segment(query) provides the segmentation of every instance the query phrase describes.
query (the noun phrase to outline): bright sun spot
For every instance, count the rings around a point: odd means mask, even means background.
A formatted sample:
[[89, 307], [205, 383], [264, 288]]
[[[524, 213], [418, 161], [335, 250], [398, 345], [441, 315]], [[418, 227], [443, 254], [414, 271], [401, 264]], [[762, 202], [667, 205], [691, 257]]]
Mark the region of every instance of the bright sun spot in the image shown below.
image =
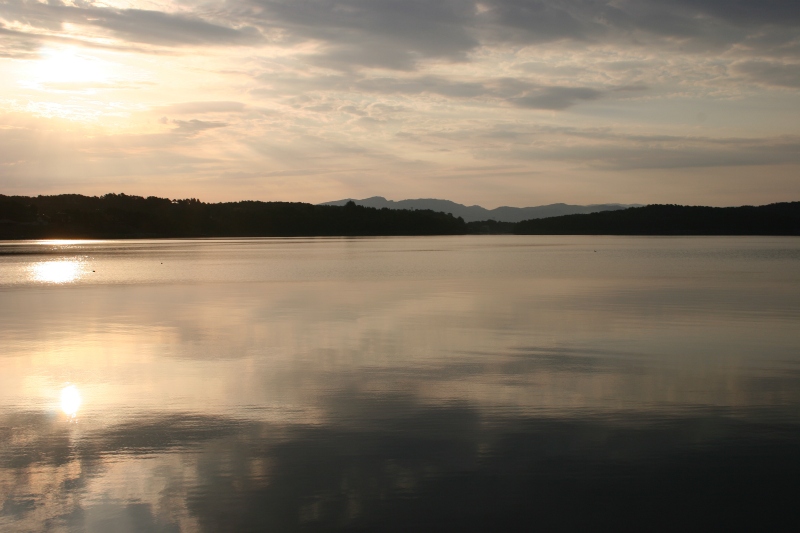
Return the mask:
[[67, 415], [74, 418], [76, 415], [81, 404], [81, 398], [78, 389], [73, 385], [69, 385], [61, 390], [61, 410]]
[[79, 277], [81, 273], [80, 263], [76, 261], [51, 261], [37, 263], [32, 266], [32, 276], [34, 280], [43, 282], [54, 283], [65, 283], [73, 281]]
[[33, 78], [40, 84], [62, 85], [104, 82], [108, 81], [108, 66], [105, 61], [87, 55], [74, 48], [60, 48], [42, 50], [41, 59], [34, 62], [33, 70]]

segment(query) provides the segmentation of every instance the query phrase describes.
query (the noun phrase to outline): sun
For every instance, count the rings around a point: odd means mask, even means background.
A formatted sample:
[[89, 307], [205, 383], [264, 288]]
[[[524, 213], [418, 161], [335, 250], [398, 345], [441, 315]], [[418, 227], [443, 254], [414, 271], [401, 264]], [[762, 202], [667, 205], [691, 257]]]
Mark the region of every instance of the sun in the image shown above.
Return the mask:
[[75, 47], [66, 47], [64, 48], [49, 48], [41, 51], [41, 59], [34, 61], [31, 79], [42, 85], [69, 85], [99, 83], [106, 83], [109, 78], [109, 66], [107, 62], [92, 56]]

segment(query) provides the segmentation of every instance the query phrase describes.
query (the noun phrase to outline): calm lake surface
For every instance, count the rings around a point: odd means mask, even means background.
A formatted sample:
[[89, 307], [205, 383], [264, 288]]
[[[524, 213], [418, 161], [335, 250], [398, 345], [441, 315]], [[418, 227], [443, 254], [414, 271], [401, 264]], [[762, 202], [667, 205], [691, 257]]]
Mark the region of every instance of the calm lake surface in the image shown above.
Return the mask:
[[39, 242], [0, 242], [0, 531], [180, 532], [373, 530], [377, 531], [656, 530], [799, 530], [800, 509], [800, 238], [711, 238], [460, 236], [456, 237]]

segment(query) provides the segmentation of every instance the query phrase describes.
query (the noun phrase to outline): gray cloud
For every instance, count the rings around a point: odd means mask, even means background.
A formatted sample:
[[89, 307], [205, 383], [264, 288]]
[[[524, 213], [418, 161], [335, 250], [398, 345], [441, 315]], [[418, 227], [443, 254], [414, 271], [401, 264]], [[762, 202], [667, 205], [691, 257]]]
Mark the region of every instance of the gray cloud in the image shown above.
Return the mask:
[[661, 4], [667, 6], [681, 6], [693, 12], [700, 13], [741, 25], [773, 24], [780, 26], [800, 26], [800, 3], [790, 0], [649, 0], [655, 4]]
[[528, 109], [561, 110], [571, 107], [583, 101], [597, 100], [615, 92], [647, 90], [645, 86], [632, 86], [605, 88], [601, 89], [586, 87], [542, 86], [525, 80], [510, 78], [502, 78], [480, 82], [457, 82], [429, 76], [415, 79], [394, 80], [390, 79], [368, 80], [359, 83], [358, 87], [363, 90], [388, 93], [394, 92], [410, 94], [426, 92], [456, 98], [466, 98], [485, 97], [497, 99], [515, 106]]
[[[193, 7], [194, 13], [182, 14], [150, 10], [105, 8], [84, 2], [74, 6], [53, 1], [46, 3], [12, 0], [4, 2], [0, 20], [32, 27], [35, 32], [59, 32], [65, 23], [99, 28], [124, 41], [163, 46], [212, 45], [246, 45], [266, 42], [265, 35], [274, 43], [321, 42], [320, 50], [306, 58], [314, 64], [341, 70], [363, 67], [382, 67], [403, 70], [413, 70], [421, 59], [465, 60], [483, 44], [507, 42], [539, 43], [561, 41], [678, 46], [681, 50], [726, 49], [738, 44], [756, 54], [800, 54], [797, 44], [800, 21], [800, 3], [781, 0], [485, 0], [478, 3], [474, 0], [321, 0], [237, 0]], [[21, 41], [14, 46], [24, 52], [27, 45]]]
[[490, 0], [484, 3], [490, 8], [482, 18], [504, 28], [516, 30], [515, 36], [528, 41], [545, 42], [566, 39], [573, 39], [583, 41], [598, 37], [607, 31], [599, 19], [606, 2], [591, 1], [587, 2], [540, 0]]
[[228, 124], [224, 122], [208, 121], [204, 121], [196, 119], [192, 119], [190, 120], [172, 120], [171, 122], [177, 126], [175, 131], [178, 133], [193, 135], [205, 130], [219, 128], [228, 126]]
[[242, 102], [228, 101], [200, 101], [198, 102], [185, 102], [154, 108], [153, 111], [157, 113], [178, 114], [193, 114], [216, 113], [236, 113], [244, 111], [246, 106]]
[[511, 102], [520, 107], [534, 109], [562, 110], [572, 106], [581, 101], [588, 101], [600, 99], [604, 94], [603, 92], [595, 89], [584, 87], [549, 87], [539, 92], [512, 99]]
[[769, 61], [757, 60], [751, 60], [738, 63], [733, 66], [734, 72], [738, 73], [756, 82], [766, 85], [793, 88], [800, 88], [800, 64], [796, 63], [789, 64]]
[[800, 164], [800, 136], [787, 136], [764, 138], [707, 138], [701, 137], [621, 135], [610, 132], [585, 132], [575, 131], [568, 135], [603, 141], [599, 143], [581, 144], [565, 144], [531, 151], [525, 148], [513, 150], [518, 156], [586, 163], [591, 167], [608, 170], [665, 169], [792, 164]]
[[475, 5], [471, 0], [441, 0], [434, 2], [426, 0], [313, 0], [302, 2], [290, 0], [256, 0], [255, 3], [264, 9], [263, 25], [288, 29], [295, 38], [327, 42], [327, 49], [313, 58], [317, 64], [341, 69], [356, 66], [376, 66], [405, 70], [413, 68], [417, 60], [425, 58], [439, 58], [457, 61], [466, 59], [466, 54], [479, 45], [478, 39], [470, 29], [474, 22]]
[[281, 30], [286, 40], [323, 42], [323, 50], [308, 57], [315, 64], [341, 70], [366, 66], [410, 70], [422, 59], [464, 60], [482, 45], [510, 42], [541, 43], [563, 41], [673, 47], [683, 51], [724, 50], [737, 45], [755, 55], [798, 54], [797, 43], [800, 20], [797, 7], [788, 2], [773, 0], [764, 3], [747, 0], [736, 0], [731, 3], [714, 0], [680, 0], [674, 3], [663, 0], [486, 0], [479, 3], [471, 0], [449, 0], [440, 2], [387, 0], [342, 0], [297, 2], [292, 0], [253, 0], [264, 11], [251, 13], [247, 20], [267, 31]]
[[559, 161], [604, 170], [624, 171], [644, 169], [681, 169], [713, 167], [800, 164], [800, 136], [792, 135], [761, 137], [712, 137], [684, 135], [649, 135], [633, 134], [608, 128], [576, 128], [572, 127], [499, 125], [487, 129], [432, 132], [404, 137], [424, 145], [445, 141], [457, 146], [466, 147], [480, 160], [525, 161]]
[[392, 94], [390, 93], [412, 94], [429, 93], [454, 98], [482, 98], [495, 99], [502, 103], [508, 103], [514, 106], [529, 109], [560, 110], [566, 109], [584, 101], [597, 100], [616, 93], [648, 90], [642, 85], [595, 88], [540, 85], [524, 79], [504, 78], [467, 82], [455, 81], [433, 76], [411, 78], [382, 78], [362, 80], [356, 83], [356, 87], [362, 91]]
[[[199, 17], [148, 10], [100, 8], [84, 3], [79, 6], [69, 6], [56, 1], [46, 3], [11, 0], [4, 3], [0, 19], [32, 27], [37, 31], [57, 32], [62, 30], [65, 23], [104, 29], [123, 41], [165, 46], [204, 45], [238, 45], [255, 44], [264, 40], [259, 31], [251, 25], [241, 24], [235, 27], [212, 23]], [[44, 37], [31, 33], [29, 38], [34, 39]]]
[[[270, 85], [270, 89], [262, 88], [251, 91], [256, 95], [274, 95], [275, 91], [293, 94], [329, 91], [409, 96], [420, 95], [438, 95], [446, 98], [482, 101], [488, 105], [510, 105], [516, 107], [532, 109], [563, 110], [584, 101], [596, 100], [626, 93], [647, 91], [648, 87], [642, 84], [613, 86], [584, 87], [580, 86], [555, 86], [537, 83], [529, 79], [506, 77], [461, 80], [432, 75], [396, 77], [357, 78], [353, 76], [285, 77], [270, 76], [257, 78]], [[311, 110], [326, 111], [333, 109], [328, 103], [322, 107], [307, 94], [293, 99], [293, 105]]]
[[457, 98], [471, 98], [489, 95], [491, 92], [484, 82], [467, 82], [452, 80], [436, 76], [423, 76], [408, 78], [377, 78], [363, 79], [356, 82], [354, 88], [360, 91], [387, 94], [419, 94], [424, 93], [435, 94]]
[[164, 45], [201, 45], [205, 44], [230, 45], [255, 44], [262, 40], [260, 33], [253, 27], [232, 28], [207, 22], [202, 19], [153, 11], [129, 9], [125, 10], [92, 9], [85, 18], [81, 12], [81, 17], [86, 23], [112, 31], [116, 36], [136, 42]]
[[31, 36], [22, 32], [12, 30], [5, 28], [0, 22], [0, 58], [22, 58], [36, 55], [39, 44], [38, 40]]
[[490, 7], [486, 18], [508, 27], [520, 28], [536, 40], [554, 40], [568, 38], [583, 40], [601, 38], [613, 30], [644, 30], [666, 35], [685, 37], [702, 35], [715, 25], [724, 24], [740, 27], [750, 27], [768, 25], [795, 27], [800, 26], [800, 6], [795, 2], [783, 0], [543, 0], [484, 0], [483, 3]]
[[770, 145], [757, 142], [747, 145], [740, 145], [735, 148], [703, 145], [687, 146], [674, 145], [670, 146], [647, 146], [643, 147], [607, 146], [598, 148], [584, 147], [579, 151], [565, 150], [558, 155], [574, 161], [582, 160], [597, 168], [612, 170], [661, 169], [773, 165], [789, 163], [795, 164], [800, 163], [800, 142], [778, 143]]

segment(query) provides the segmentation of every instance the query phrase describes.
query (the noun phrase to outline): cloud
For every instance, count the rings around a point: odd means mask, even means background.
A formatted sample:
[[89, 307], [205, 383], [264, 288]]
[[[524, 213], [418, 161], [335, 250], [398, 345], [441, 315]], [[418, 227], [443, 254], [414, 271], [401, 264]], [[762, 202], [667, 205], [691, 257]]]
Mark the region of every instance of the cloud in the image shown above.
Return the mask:
[[537, 93], [522, 96], [511, 100], [513, 104], [523, 108], [536, 109], [562, 110], [572, 106], [581, 101], [587, 101], [596, 100], [602, 97], [604, 93], [595, 89], [584, 87], [549, 87]]
[[[473, 0], [316, 0], [236, 0], [205, 5], [186, 5], [182, 12], [102, 7], [82, 1], [73, 5], [12, 0], [4, 2], [0, 22], [5, 21], [5, 34], [14, 30], [38, 40], [65, 31], [65, 23], [98, 30], [123, 42], [169, 47], [253, 45], [267, 44], [290, 47], [300, 43], [313, 44], [306, 52], [306, 60], [315, 65], [341, 70], [375, 67], [413, 71], [425, 60], [468, 61], [480, 48], [507, 43], [544, 43], [563, 42], [677, 47], [684, 51], [720, 50], [739, 45], [755, 54], [800, 53], [796, 45], [800, 14], [797, 2], [735, 0], [487, 0], [477, 3]], [[24, 53], [29, 46], [19, 34], [13, 49], [4, 54]]]
[[5, 28], [0, 21], [0, 58], [18, 58], [35, 57], [39, 44], [38, 39], [25, 33]]
[[176, 114], [194, 114], [217, 113], [236, 113], [243, 112], [246, 107], [244, 103], [233, 101], [200, 101], [196, 102], [187, 102], [179, 103], [153, 108], [153, 112], [159, 113]]
[[[750, 0], [736, 0], [729, 2], [722, 0], [571, 0], [487, 0], [481, 3], [487, 7], [484, 13], [477, 17], [477, 26], [482, 32], [484, 42], [506, 42], [547, 43], [560, 41], [596, 45], [605, 44], [662, 48], [692, 52], [731, 50], [735, 46], [756, 54], [799, 53], [795, 46], [800, 19], [797, 3], [780, 0], [771, 0], [763, 3]], [[769, 33], [768, 40], [762, 37]]]
[[756, 138], [719, 138], [680, 136], [653, 136], [631, 135], [597, 132], [574, 132], [570, 135], [601, 141], [574, 144], [562, 143], [534, 150], [517, 148], [513, 151], [518, 155], [542, 159], [554, 159], [576, 163], [583, 162], [591, 167], [608, 170], [665, 169], [794, 164], [800, 164], [800, 136], [787, 136]]
[[598, 37], [607, 31], [597, 18], [597, 14], [604, 7], [602, 2], [584, 2], [541, 0], [490, 0], [482, 3], [488, 7], [483, 18], [498, 26], [516, 31], [512, 34], [507, 36], [533, 42], [546, 42], [567, 39], [583, 41]]
[[229, 123], [213, 121], [204, 121], [196, 119], [192, 119], [190, 120], [172, 120], [173, 124], [177, 125], [176, 132], [179, 133], [193, 135], [205, 130], [226, 127]]
[[508, 124], [483, 129], [433, 132], [418, 135], [412, 140], [423, 145], [443, 144], [447, 146], [467, 147], [476, 158], [486, 161], [527, 162], [557, 161], [590, 169], [624, 171], [647, 169], [678, 169], [765, 165], [800, 164], [800, 136], [790, 135], [755, 137], [722, 137], [679, 135], [655, 135], [637, 134], [609, 128], [585, 128], [550, 126], [527, 126]]
[[457, 81], [434, 76], [424, 76], [409, 78], [375, 78], [358, 81], [355, 86], [362, 91], [389, 94], [417, 94], [428, 93], [453, 98], [472, 99], [481, 98], [494, 99], [501, 103], [509, 103], [514, 106], [528, 109], [561, 110], [566, 109], [584, 101], [598, 100], [614, 93], [644, 91], [648, 88], [643, 85], [635, 85], [601, 88], [554, 86], [541, 85], [526, 79], [510, 78], [487, 79], [476, 81]]
[[[0, 9], [0, 56], [34, 60], [45, 43], [48, 49], [77, 44], [115, 49], [80, 52], [103, 58], [109, 68], [91, 82], [52, 70], [42, 61], [4, 61], [0, 75], [17, 77], [3, 86], [3, 110], [50, 116], [91, 117], [98, 129], [53, 141], [46, 127], [31, 137], [11, 139], [3, 151], [3, 174], [21, 182], [36, 175], [68, 176], [162, 175], [178, 185], [187, 173], [202, 175], [209, 190], [229, 191], [225, 176], [259, 175], [264, 189], [253, 186], [251, 193], [324, 201], [308, 192], [357, 183], [367, 195], [413, 190], [427, 195], [423, 179], [432, 183], [456, 166], [492, 166], [511, 159], [527, 175], [589, 174], [598, 169], [695, 168], [725, 165], [796, 164], [793, 142], [782, 142], [779, 135], [798, 131], [785, 110], [797, 105], [795, 91], [800, 85], [800, 22], [797, 2], [690, 0], [213, 0], [202, 2], [124, 3], [131, 6], [159, 6], [151, 9], [124, 9], [83, 1], [76, 2], [5, 0]], [[764, 136], [735, 146], [713, 140], [750, 128]], [[32, 149], [58, 143], [56, 158], [8, 148], [22, 143]], [[532, 188], [520, 180], [507, 202]], [[158, 62], [120, 51], [160, 53]], [[108, 91], [104, 89], [133, 87], [145, 82], [153, 83], [137, 91]], [[545, 130], [540, 126], [577, 124], [582, 128]], [[58, 125], [66, 131], [77, 131], [75, 125]]]
[[750, 60], [737, 63], [733, 65], [733, 71], [742, 75], [751, 80], [764, 85], [781, 87], [796, 88], [800, 88], [800, 63], [781, 63], [772, 61], [754, 60]]
[[649, 147], [631, 146], [610, 146], [594, 148], [584, 147], [579, 151], [563, 150], [559, 155], [573, 161], [584, 160], [593, 167], [611, 170], [672, 169], [772, 165], [800, 163], [800, 142], [789, 143], [777, 143], [773, 145], [766, 145], [758, 142], [734, 148], [699, 144], [692, 146], [655, 146]]
[[687, 9], [695, 13], [700, 13], [744, 26], [767, 24], [781, 26], [800, 26], [800, 3], [789, 0], [651, 0], [651, 3], [669, 6], [679, 6]]
[[418, 60], [433, 58], [455, 61], [465, 60], [468, 53], [480, 44], [471, 29], [475, 9], [472, 0], [441, 0], [434, 2], [426, 0], [312, 0], [301, 2], [290, 0], [256, 0], [256, 4], [263, 8], [262, 24], [269, 28], [277, 27], [288, 31], [292, 37], [326, 43], [323, 49], [310, 57], [316, 64], [338, 69], [367, 66], [407, 70], [413, 69]]
[[109, 30], [118, 37], [135, 42], [162, 45], [241, 45], [256, 44], [263, 41], [261, 34], [252, 26], [233, 28], [210, 23], [198, 18], [155, 11], [131, 9], [124, 10], [92, 9], [88, 14], [81, 13], [79, 18], [85, 23]]
[[367, 94], [410, 97], [421, 95], [433, 95], [455, 100], [469, 101], [471, 105], [479, 104], [490, 107], [509, 106], [531, 109], [562, 110], [587, 101], [624, 96], [625, 94], [648, 91], [649, 87], [643, 84], [612, 85], [599, 83], [596, 87], [551, 85], [537, 82], [533, 78], [497, 77], [463, 78], [428, 75], [362, 77], [355, 75], [282, 77], [264, 75], [258, 79], [268, 86], [253, 90], [252, 94], [260, 96], [273, 96], [277, 94], [303, 94], [292, 99], [293, 105], [309, 110], [325, 112], [335, 109], [346, 111], [351, 107], [327, 103], [322, 105], [311, 95], [330, 93], [342, 94], [347, 93], [357, 97]]
[[420, 94], [424, 93], [441, 95], [456, 98], [472, 98], [489, 95], [491, 92], [484, 82], [480, 81], [474, 82], [457, 81], [437, 76], [418, 76], [420, 77], [398, 78], [391, 77], [362, 79], [355, 83], [355, 89], [366, 92], [388, 94]]
[[199, 175], [202, 171], [218, 164], [214, 156], [214, 145], [203, 145], [203, 136], [197, 134], [215, 123], [193, 123], [189, 121], [163, 133], [155, 134], [134, 134], [98, 135], [96, 131], [92, 134], [65, 121], [54, 119], [25, 119], [0, 115], [0, 173], [8, 190], [18, 190], [22, 187], [33, 187], [45, 190], [63, 190], [65, 182], [68, 187], [83, 187], [104, 182], [110, 179], [119, 182], [130, 180], [162, 179], [166, 176], [178, 176], [184, 173]]
[[80, 26], [98, 28], [123, 41], [153, 45], [168, 46], [211, 45], [252, 45], [263, 41], [263, 36], [255, 27], [245, 24], [236, 27], [208, 22], [200, 17], [187, 14], [168, 13], [154, 10], [101, 8], [84, 3], [71, 6], [55, 2], [46, 3], [11, 0], [4, 3], [0, 19], [29, 29], [23, 32], [33, 39], [47, 37], [41, 32], [62, 32], [67, 23]]

